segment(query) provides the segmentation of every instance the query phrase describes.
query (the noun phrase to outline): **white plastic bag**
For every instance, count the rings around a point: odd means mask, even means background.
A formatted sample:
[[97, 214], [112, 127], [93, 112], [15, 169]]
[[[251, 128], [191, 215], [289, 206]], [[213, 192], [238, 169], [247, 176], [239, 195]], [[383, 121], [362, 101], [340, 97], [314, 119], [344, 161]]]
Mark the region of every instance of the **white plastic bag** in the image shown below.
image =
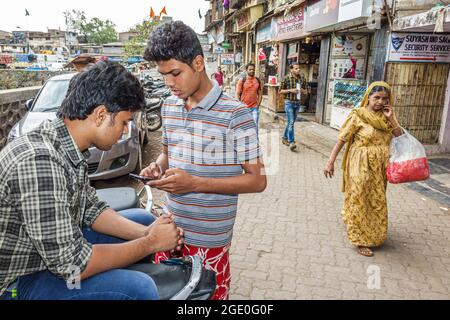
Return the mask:
[[386, 170], [387, 176], [387, 180], [391, 183], [395, 184], [409, 182], [420, 181], [428, 179], [430, 175], [430, 173], [427, 161], [425, 150], [422, 144], [404, 129], [403, 130], [404, 134], [398, 137], [394, 137], [391, 142], [390, 149], [390, 156], [389, 163]]

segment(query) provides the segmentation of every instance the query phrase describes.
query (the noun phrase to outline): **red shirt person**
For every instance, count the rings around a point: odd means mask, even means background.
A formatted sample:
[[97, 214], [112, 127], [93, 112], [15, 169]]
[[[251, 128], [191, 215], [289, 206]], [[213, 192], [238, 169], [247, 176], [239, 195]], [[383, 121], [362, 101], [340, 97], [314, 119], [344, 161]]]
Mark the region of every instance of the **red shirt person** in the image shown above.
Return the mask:
[[214, 73], [214, 77], [220, 87], [222, 87], [224, 83], [224, 73], [222, 71], [220, 65], [217, 70], [218, 71]]
[[258, 124], [259, 118], [259, 107], [261, 103], [262, 99], [262, 89], [261, 82], [255, 75], [255, 65], [251, 63], [247, 65], [246, 72], [246, 76], [240, 79], [239, 80], [236, 86], [236, 98], [246, 104], [249, 109], [250, 109], [255, 122]]

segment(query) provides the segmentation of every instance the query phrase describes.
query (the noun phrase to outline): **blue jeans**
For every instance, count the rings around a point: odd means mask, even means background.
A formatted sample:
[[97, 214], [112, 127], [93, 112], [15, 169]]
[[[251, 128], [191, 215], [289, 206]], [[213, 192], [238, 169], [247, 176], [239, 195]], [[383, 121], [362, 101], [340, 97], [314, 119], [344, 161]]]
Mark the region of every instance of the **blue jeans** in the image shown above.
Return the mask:
[[296, 102], [287, 100], [285, 102], [285, 110], [287, 117], [287, 124], [283, 137], [288, 140], [289, 144], [295, 141], [294, 130], [294, 125], [298, 115], [300, 108], [300, 102]]
[[250, 108], [251, 113], [254, 120], [256, 124], [257, 129], [258, 128], [259, 118], [259, 108], [257, 107], [253, 108]]
[[[157, 300], [159, 297], [156, 286], [152, 278], [146, 274], [141, 272], [123, 269], [113, 269], [93, 276], [80, 282], [81, 289], [68, 289], [66, 281], [54, 275], [48, 271], [43, 271], [28, 275], [19, 277], [17, 283], [17, 299], [20, 300]], [[141, 224], [146, 225], [150, 225], [154, 220], [153, 216], [143, 209], [132, 209], [118, 212], [124, 217]], [[108, 244], [125, 242], [124, 240], [98, 233], [90, 229], [83, 229], [83, 234], [86, 240], [92, 244]], [[0, 300], [13, 300], [10, 292], [5, 292]]]

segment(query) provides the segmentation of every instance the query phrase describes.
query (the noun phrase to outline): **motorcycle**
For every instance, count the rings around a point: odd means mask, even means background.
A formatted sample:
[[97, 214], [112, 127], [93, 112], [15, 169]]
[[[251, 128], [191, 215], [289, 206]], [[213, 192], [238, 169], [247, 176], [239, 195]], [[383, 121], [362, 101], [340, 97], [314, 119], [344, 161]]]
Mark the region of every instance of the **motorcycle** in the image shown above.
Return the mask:
[[162, 88], [166, 85], [165, 84], [164, 80], [159, 79], [155, 79], [149, 75], [143, 75], [140, 80], [142, 85], [144, 89], [151, 90]]
[[170, 89], [166, 88], [161, 88], [154, 90], [146, 90], [146, 101], [145, 120], [147, 127], [148, 131], [155, 131], [159, 129], [162, 125], [161, 109], [163, 101], [168, 98], [171, 94]]
[[[198, 256], [190, 256], [182, 258], [170, 259], [159, 264], [147, 263], [136, 263], [127, 269], [143, 272], [151, 276], [155, 283], [161, 300], [208, 300], [213, 296], [216, 285], [215, 273], [202, 267], [202, 259]], [[111, 208], [117, 211], [138, 207], [142, 205], [146, 210], [155, 216], [158, 216], [153, 209], [153, 198], [150, 186], [144, 186], [137, 194], [133, 188], [115, 188], [101, 189], [97, 190], [97, 194], [100, 200], [107, 202]]]
[[161, 109], [163, 101], [161, 98], [157, 97], [152, 97], [154, 98], [146, 98], [145, 117], [145, 123], [147, 127], [147, 130], [151, 132], [157, 130], [162, 126], [162, 122]]

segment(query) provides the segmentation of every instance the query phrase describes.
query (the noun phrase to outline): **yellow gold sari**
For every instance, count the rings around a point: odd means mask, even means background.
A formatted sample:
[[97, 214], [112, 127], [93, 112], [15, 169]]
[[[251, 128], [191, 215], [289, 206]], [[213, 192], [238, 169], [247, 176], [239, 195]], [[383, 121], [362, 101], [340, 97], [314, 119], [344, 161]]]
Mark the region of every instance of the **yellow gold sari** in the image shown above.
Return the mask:
[[[372, 112], [367, 109], [369, 94], [375, 86], [381, 86], [391, 89], [386, 82], [374, 82], [368, 88], [359, 108], [353, 110], [341, 128], [339, 134], [339, 139], [347, 143], [343, 161], [343, 182], [342, 189], [345, 194], [345, 198], [342, 215], [347, 227], [347, 234], [350, 242], [354, 245], [371, 247], [381, 245], [385, 240], [387, 233], [388, 219], [386, 197], [386, 167], [389, 156], [389, 147], [392, 136], [392, 129], [382, 111]], [[390, 97], [391, 103], [392, 107], [392, 97]]]

